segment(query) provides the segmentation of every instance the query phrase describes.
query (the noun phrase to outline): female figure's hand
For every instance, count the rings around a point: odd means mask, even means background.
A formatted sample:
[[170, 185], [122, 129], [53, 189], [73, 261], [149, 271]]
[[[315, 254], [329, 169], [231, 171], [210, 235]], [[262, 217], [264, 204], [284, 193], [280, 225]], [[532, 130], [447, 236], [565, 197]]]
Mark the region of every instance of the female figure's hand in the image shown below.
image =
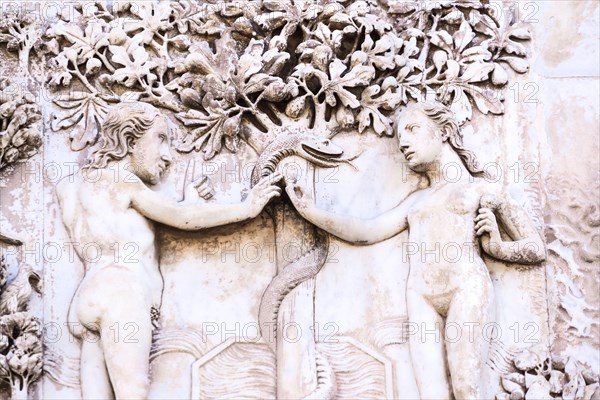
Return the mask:
[[292, 203], [299, 213], [305, 217], [315, 205], [315, 200], [310, 189], [306, 189], [294, 182], [288, 182], [285, 189]]
[[[493, 209], [486, 207], [482, 207], [474, 221], [475, 223], [475, 232], [476, 236], [480, 237], [481, 243], [484, 251], [494, 257], [501, 247], [502, 241], [497, 221]], [[487, 205], [492, 205], [488, 203]]]

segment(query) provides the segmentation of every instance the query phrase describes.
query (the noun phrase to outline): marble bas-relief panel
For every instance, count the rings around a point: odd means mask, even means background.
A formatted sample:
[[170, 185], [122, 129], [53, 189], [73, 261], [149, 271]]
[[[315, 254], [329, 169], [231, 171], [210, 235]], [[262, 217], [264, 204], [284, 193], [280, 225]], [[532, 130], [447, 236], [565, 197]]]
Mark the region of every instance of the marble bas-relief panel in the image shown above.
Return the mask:
[[117, 398], [396, 399], [600, 399], [600, 334], [598, 100], [599, 5], [595, 2], [366, 0], [108, 1], [0, 1], [0, 394], [1, 398], [68, 399]]

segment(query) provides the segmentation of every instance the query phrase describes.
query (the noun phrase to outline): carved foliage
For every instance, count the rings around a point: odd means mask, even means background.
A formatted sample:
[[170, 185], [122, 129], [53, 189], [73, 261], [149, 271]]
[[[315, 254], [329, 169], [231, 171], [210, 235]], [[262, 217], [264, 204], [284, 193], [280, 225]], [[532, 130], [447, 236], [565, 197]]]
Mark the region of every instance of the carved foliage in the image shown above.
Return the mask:
[[54, 115], [53, 130], [70, 129], [73, 149], [80, 150], [95, 143], [99, 124], [110, 102], [133, 100], [146, 101], [174, 112], [188, 129], [178, 146], [180, 151], [204, 150], [206, 159], [210, 159], [224, 147], [235, 152], [241, 138], [247, 138], [258, 130], [266, 132], [275, 127], [291, 124], [327, 133], [343, 129], [373, 130], [380, 135], [392, 135], [390, 114], [411, 98], [419, 99], [433, 96], [451, 105], [461, 123], [471, 118], [473, 105], [482, 113], [503, 113], [501, 90], [508, 80], [507, 66], [521, 73], [527, 70], [523, 41], [529, 39], [527, 28], [514, 23], [509, 9], [498, 12], [481, 2], [401, 2], [388, 4], [388, 13], [398, 16], [395, 26], [381, 18], [379, 7], [372, 1], [319, 0], [257, 1], [212, 3], [181, 0], [168, 2], [113, 2], [110, 7], [98, 1], [96, 8], [84, 8], [71, 19], [60, 22], [47, 31], [49, 36], [61, 40], [60, 53], [52, 60], [56, 69], [50, 80], [51, 85], [71, 87], [78, 81], [86, 88], [84, 92], [54, 102], [64, 110]]
[[584, 366], [573, 359], [556, 356], [542, 356], [545, 352], [538, 349], [526, 349], [517, 354], [513, 361], [514, 372], [502, 375], [501, 382], [504, 391], [496, 395], [496, 400], [505, 400], [517, 398], [528, 400], [546, 398], [579, 399], [593, 399], [600, 395], [599, 379], [598, 375], [594, 374], [591, 368]]
[[32, 50], [43, 52], [53, 51], [57, 45], [56, 41], [44, 41], [42, 38], [45, 29], [42, 17], [37, 12], [36, 4], [32, 2], [10, 2], [12, 3], [3, 4], [0, 10], [0, 45], [5, 45], [7, 50], [10, 52], [18, 54], [20, 67], [22, 71], [29, 71], [29, 58]]
[[17, 399], [27, 399], [28, 387], [42, 375], [42, 345], [41, 341], [42, 331], [38, 319], [25, 312], [32, 288], [40, 293], [40, 277], [28, 267], [22, 267], [17, 276], [10, 284], [6, 285], [7, 268], [3, 258], [0, 261], [0, 381], [6, 382], [11, 386], [12, 398]]
[[6, 166], [28, 158], [36, 154], [42, 143], [41, 132], [41, 111], [32, 94], [24, 94], [19, 91], [17, 85], [10, 85], [8, 80], [0, 78], [0, 170]]
[[[33, 94], [29, 93], [26, 89], [31, 78], [29, 73], [30, 61], [30, 52], [34, 50], [44, 54], [57, 46], [56, 41], [43, 41], [42, 37], [45, 30], [38, 15], [30, 9], [31, 3], [14, 3], [4, 4], [0, 9], [0, 46], [6, 48], [10, 54], [16, 54], [19, 61], [18, 72], [10, 74], [19, 76], [12, 82], [5, 78], [0, 77], [0, 170], [19, 161], [24, 160], [36, 154], [42, 142], [41, 137], [41, 112]], [[7, 62], [3, 66], [10, 66], [11, 62]]]

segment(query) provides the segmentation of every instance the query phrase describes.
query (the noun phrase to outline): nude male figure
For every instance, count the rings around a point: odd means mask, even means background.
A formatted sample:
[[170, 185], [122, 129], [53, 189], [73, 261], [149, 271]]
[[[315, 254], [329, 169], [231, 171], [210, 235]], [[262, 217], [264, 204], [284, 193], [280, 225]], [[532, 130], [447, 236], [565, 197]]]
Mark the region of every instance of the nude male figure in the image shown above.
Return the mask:
[[[280, 194], [280, 189], [273, 184], [282, 177], [278, 174], [264, 179], [252, 189], [248, 197], [242, 203], [226, 205], [198, 202], [200, 196], [206, 196], [211, 189], [201, 179], [186, 186], [184, 202], [179, 203], [149, 188], [159, 182], [171, 164], [169, 122], [156, 108], [144, 103], [120, 104], [109, 112], [101, 131], [102, 147], [92, 154], [92, 162], [76, 174], [61, 181], [56, 188], [62, 212], [63, 221], [72, 240], [79, 243], [78, 252], [88, 243], [100, 250], [100, 256], [79, 254], [85, 265], [85, 274], [73, 298], [68, 317], [73, 334], [82, 339], [81, 366], [80, 376], [83, 399], [146, 399], [149, 391], [149, 357], [154, 319], [158, 319], [163, 285], [155, 242], [154, 221], [184, 230], [196, 230], [248, 220], [257, 216], [270, 199]], [[123, 337], [115, 338], [115, 327], [123, 328], [126, 323], [136, 330], [126, 342]]]

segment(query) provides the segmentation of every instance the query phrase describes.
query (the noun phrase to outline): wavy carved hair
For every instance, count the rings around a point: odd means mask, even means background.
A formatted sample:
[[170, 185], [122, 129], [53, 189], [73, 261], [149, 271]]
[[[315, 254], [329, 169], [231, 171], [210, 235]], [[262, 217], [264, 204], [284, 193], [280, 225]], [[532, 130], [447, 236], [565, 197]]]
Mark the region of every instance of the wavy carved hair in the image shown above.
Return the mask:
[[138, 139], [151, 127], [155, 120], [160, 114], [156, 108], [146, 103], [140, 103], [123, 104], [119, 104], [113, 107], [109, 112], [102, 126], [100, 135], [101, 147], [93, 151], [90, 157], [91, 161], [83, 168], [97, 169], [106, 168], [111, 161], [118, 161], [124, 158], [128, 155]]
[[465, 148], [463, 144], [463, 136], [458, 123], [452, 111], [446, 106], [438, 102], [422, 102], [418, 103], [413, 103], [415, 107], [431, 119], [447, 136], [447, 140], [449, 144], [455, 151], [468, 171], [475, 177], [488, 177], [487, 173], [480, 168], [475, 154], [471, 151]]

